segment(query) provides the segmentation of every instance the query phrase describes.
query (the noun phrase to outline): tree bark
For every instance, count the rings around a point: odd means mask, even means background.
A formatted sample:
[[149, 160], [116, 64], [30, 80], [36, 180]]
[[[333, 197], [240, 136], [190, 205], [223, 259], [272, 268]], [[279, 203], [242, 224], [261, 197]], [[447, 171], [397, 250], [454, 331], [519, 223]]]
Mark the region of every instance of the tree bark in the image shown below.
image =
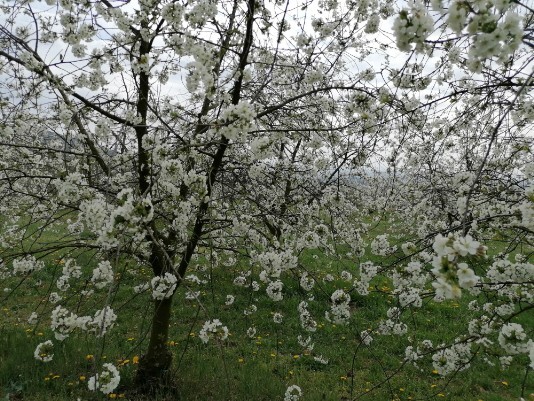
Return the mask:
[[172, 297], [155, 302], [149, 345], [146, 354], [141, 357], [135, 380], [135, 384], [138, 389], [143, 392], [152, 391], [169, 382], [169, 372], [172, 361], [172, 355], [168, 347], [169, 330], [172, 306]]
[[[135, 384], [139, 391], [144, 392], [152, 391], [166, 384], [169, 379], [169, 371], [172, 361], [172, 355], [169, 350], [168, 345], [170, 323], [172, 307], [172, 295], [162, 300], [156, 300], [154, 306], [149, 344], [146, 353], [141, 357], [135, 380]], [[170, 270], [166, 268], [167, 262], [164, 251], [154, 242], [152, 248], [150, 262], [154, 276], [159, 276]]]

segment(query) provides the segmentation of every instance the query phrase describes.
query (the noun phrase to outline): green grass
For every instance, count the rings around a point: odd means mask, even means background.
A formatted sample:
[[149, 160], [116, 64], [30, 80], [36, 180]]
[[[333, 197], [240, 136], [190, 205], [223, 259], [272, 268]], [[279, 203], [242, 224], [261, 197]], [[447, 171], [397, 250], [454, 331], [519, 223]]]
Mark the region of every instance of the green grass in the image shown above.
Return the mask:
[[[348, 326], [336, 326], [324, 320], [324, 306], [334, 289], [351, 286], [339, 278], [340, 271], [347, 270], [356, 275], [356, 262], [348, 258], [335, 259], [315, 251], [302, 254], [299, 261], [320, 282], [313, 292], [316, 302], [309, 302], [309, 310], [320, 325], [312, 336], [315, 348], [306, 353], [297, 341], [298, 334], [305, 335], [298, 322], [297, 304], [309, 296], [299, 288], [297, 278], [285, 277], [284, 302], [273, 302], [264, 295], [265, 285], [257, 294], [233, 285], [232, 281], [242, 268], [238, 265], [230, 268], [210, 266], [205, 260], [200, 260], [188, 271], [208, 281], [205, 285], [188, 284], [190, 289], [200, 291], [200, 300], [185, 300], [186, 287], [180, 288], [176, 295], [169, 345], [174, 357], [172, 376], [178, 394], [159, 394], [149, 399], [163, 401], [282, 400], [287, 387], [295, 383], [301, 387], [306, 401], [341, 400], [408, 400], [495, 401], [518, 400], [523, 390], [526, 401], [534, 401], [534, 373], [525, 376], [526, 356], [516, 358], [508, 369], [502, 370], [498, 364], [491, 366], [476, 357], [470, 369], [458, 373], [452, 377], [442, 378], [435, 374], [429, 360], [420, 361], [419, 368], [403, 364], [404, 350], [412, 341], [430, 339], [436, 344], [451, 340], [464, 331], [473, 313], [466, 309], [469, 297], [438, 304], [426, 301], [423, 308], [409, 312], [403, 320], [409, 324], [408, 335], [402, 337], [373, 334], [374, 340], [370, 347], [359, 345], [359, 333], [366, 329], [376, 330], [378, 322], [385, 317], [387, 309], [395, 304], [395, 298], [389, 294], [389, 281], [380, 277], [372, 283], [377, 290], [367, 297], [352, 293], [351, 320]], [[138, 399], [129, 389], [136, 367], [135, 362], [145, 349], [152, 307], [148, 294], [134, 295], [130, 286], [151, 278], [149, 272], [141, 268], [125, 269], [121, 276], [121, 284], [112, 301], [119, 317], [116, 326], [104, 340], [78, 332], [62, 343], [55, 341], [54, 360], [46, 365], [32, 358], [36, 344], [54, 337], [46, 323], [52, 306], [47, 301], [47, 294], [57, 290], [50, 284], [61, 272], [60, 256], [51, 254], [46, 259], [46, 268], [25, 280], [14, 294], [3, 301], [0, 310], [0, 400], [95, 400], [109, 399], [104, 394], [87, 392], [87, 379], [100, 370], [102, 363], [111, 362], [120, 367], [122, 384], [113, 395], [118, 399]], [[229, 328], [231, 335], [227, 341], [204, 344], [197, 337], [204, 321], [218, 317]], [[94, 264], [93, 254], [76, 255], [88, 276]], [[100, 306], [108, 293], [102, 292], [80, 307], [90, 310]], [[35, 308], [44, 319], [36, 327], [26, 324], [27, 318]], [[520, 322], [533, 330], [534, 316], [520, 316]], [[272, 321], [274, 311], [284, 314], [284, 322], [279, 326]], [[242, 312], [251, 304], [257, 305], [258, 311], [249, 317]], [[228, 293], [237, 297], [233, 305], [223, 305]], [[2, 287], [15, 288], [18, 282], [10, 280], [0, 283]], [[313, 359], [320, 354], [330, 362], [326, 366]], [[250, 339], [246, 334], [248, 327], [256, 327], [256, 335]], [[73, 307], [84, 298], [75, 296], [67, 302]], [[334, 282], [322, 281], [328, 273], [334, 276]], [[132, 261], [122, 260], [120, 266], [134, 266]]]
[[[247, 317], [242, 312], [251, 301], [248, 290], [231, 285], [234, 273], [217, 268], [212, 272], [217, 289], [206, 285], [201, 290], [202, 307], [195, 301], [184, 299], [184, 288], [177, 293], [170, 344], [174, 357], [173, 373], [181, 400], [281, 400], [288, 385], [297, 383], [303, 390], [305, 400], [331, 400], [352, 399], [381, 400], [435, 399], [454, 400], [517, 400], [523, 384], [525, 359], [518, 361], [505, 371], [478, 361], [474, 362], [472, 369], [457, 374], [450, 382], [433, 373], [431, 363], [420, 362], [421, 371], [409, 365], [400, 370], [404, 349], [409, 343], [408, 337], [374, 336], [372, 347], [358, 347], [358, 333], [367, 328], [372, 328], [393, 303], [393, 298], [381, 292], [366, 297], [353, 296], [351, 325], [338, 327], [322, 319], [321, 309], [310, 303], [310, 310], [320, 325], [313, 337], [315, 349], [306, 354], [296, 340], [297, 334], [303, 334], [296, 318], [296, 307], [303, 297], [295, 282], [288, 282], [285, 303], [274, 303], [261, 294], [257, 298], [258, 313]], [[1, 398], [18, 393], [26, 400], [103, 399], [103, 395], [87, 394], [86, 381], [106, 360], [116, 363], [127, 360], [120, 368], [124, 387], [118, 389], [117, 397], [129, 398], [127, 386], [135, 370], [134, 357], [142, 354], [148, 322], [146, 307], [147, 295], [132, 299], [125, 284], [115, 299], [116, 305], [125, 304], [116, 327], [104, 342], [82, 334], [74, 335], [63, 343], [56, 343], [54, 360], [49, 365], [33, 360], [33, 351], [38, 343], [52, 336], [44, 323], [34, 328], [24, 322], [38, 301], [40, 288], [31, 278], [25, 283], [19, 295], [8, 299], [1, 311], [0, 338], [0, 384]], [[467, 300], [430, 305], [414, 312], [410, 319], [417, 328], [417, 338], [428, 338], [438, 343], [452, 338], [462, 330], [471, 315], [464, 307]], [[218, 318], [229, 327], [232, 334], [227, 342], [202, 344], [197, 337], [203, 322], [210, 318]], [[286, 318], [282, 326], [272, 323], [272, 314], [280, 310]], [[326, 298], [329, 290], [337, 287], [338, 283], [323, 283], [327, 294], [315, 293], [317, 299]], [[330, 360], [327, 366], [314, 361], [312, 356], [321, 354]], [[224, 305], [225, 296], [230, 293], [237, 297], [232, 306]], [[245, 333], [249, 326], [256, 326], [255, 338], [248, 338]], [[525, 385], [530, 392], [534, 388], [530, 375]], [[377, 284], [386, 292], [386, 282]], [[320, 258], [312, 260], [319, 264], [323, 262]], [[94, 355], [94, 359], [87, 360], [87, 355]], [[200, 277], [207, 272], [196, 271]]]

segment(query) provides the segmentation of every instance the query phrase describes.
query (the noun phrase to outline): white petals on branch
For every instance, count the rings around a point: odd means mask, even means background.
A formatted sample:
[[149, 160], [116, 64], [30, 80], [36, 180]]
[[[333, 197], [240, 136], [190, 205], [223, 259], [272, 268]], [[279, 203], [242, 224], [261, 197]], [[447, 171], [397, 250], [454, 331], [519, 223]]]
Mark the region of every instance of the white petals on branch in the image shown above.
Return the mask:
[[97, 289], [102, 289], [106, 287], [112, 283], [114, 278], [112, 269], [110, 261], [101, 261], [98, 265], [93, 271], [93, 275], [92, 276], [91, 281]]
[[170, 273], [166, 273], [162, 276], [158, 276], [154, 277], [151, 281], [152, 293], [152, 297], [156, 300], [162, 300], [168, 298], [172, 296], [177, 285], [177, 280], [176, 276]]
[[48, 362], [52, 361], [54, 354], [52, 353], [53, 347], [53, 343], [49, 340], [39, 344], [36, 348], [34, 352], [34, 355], [35, 359], [44, 362]]
[[95, 391], [99, 390], [105, 394], [109, 394], [113, 392], [118, 386], [120, 382], [120, 375], [118, 370], [113, 364], [109, 363], [105, 363], [103, 366], [104, 370], [100, 373], [93, 376], [89, 378], [88, 382], [88, 386], [89, 390]]
[[228, 338], [229, 332], [227, 327], [222, 325], [219, 319], [212, 319], [214, 320], [209, 320], [205, 322], [201, 330], [200, 329], [199, 337], [203, 343], [208, 343], [210, 339], [226, 340]]

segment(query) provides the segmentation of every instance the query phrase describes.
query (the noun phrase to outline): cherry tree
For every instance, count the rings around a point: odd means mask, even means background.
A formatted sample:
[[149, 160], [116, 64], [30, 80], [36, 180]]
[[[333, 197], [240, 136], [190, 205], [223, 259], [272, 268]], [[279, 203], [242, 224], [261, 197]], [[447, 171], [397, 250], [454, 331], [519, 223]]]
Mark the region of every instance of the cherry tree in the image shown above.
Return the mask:
[[[261, 287], [275, 301], [284, 300], [284, 276], [295, 275], [304, 289], [310, 291], [316, 281], [299, 259], [304, 250], [320, 248], [334, 258], [362, 261], [352, 289], [364, 296], [377, 273], [391, 276], [400, 308], [391, 308], [378, 330], [383, 334], [406, 334], [402, 310], [422, 306], [421, 298], [431, 296], [438, 301], [459, 296], [462, 291], [497, 294], [495, 304], [471, 305], [483, 311], [465, 336], [449, 346], [426, 344], [406, 350], [406, 359], [415, 362], [429, 354], [444, 375], [465, 367], [472, 356], [471, 344], [488, 345], [494, 335], [506, 355], [527, 354], [534, 360], [533, 342], [513, 317], [532, 308], [533, 267], [524, 254], [511, 261], [504, 254], [486, 268], [474, 266], [487, 253], [483, 241], [498, 232], [509, 239], [508, 254], [521, 245], [532, 246], [533, 222], [532, 84], [533, 8], [519, 1], [434, 1], [430, 6], [417, 1], [397, 5], [389, 2], [293, 1], [56, 1], [3, 1], [0, 34], [1, 114], [0, 133], [2, 214], [1, 279], [24, 278], [43, 268], [48, 254], [65, 261], [49, 299], [54, 306], [49, 319], [57, 342], [79, 330], [103, 337], [116, 323], [113, 296], [127, 273], [136, 279], [132, 291], [151, 293], [153, 312], [148, 347], [139, 364], [138, 383], [150, 387], [164, 379], [173, 361], [167, 343], [174, 295], [194, 261], [202, 257], [227, 267], [245, 259], [251, 268], [235, 279], [238, 284]], [[393, 228], [401, 221], [411, 238], [397, 247], [384, 235], [365, 243], [369, 212], [386, 211]], [[341, 324], [350, 324], [350, 293], [338, 288], [324, 307], [326, 319]], [[90, 389], [110, 393], [118, 384], [118, 370], [110, 363], [88, 383]], [[200, 336], [203, 341], [227, 338], [229, 328], [216, 317], [205, 322]], [[316, 324], [304, 300], [297, 310], [303, 329], [312, 332]], [[366, 247], [389, 260], [380, 267], [364, 261]], [[36, 349], [36, 359], [49, 360], [54, 342], [47, 340]], [[90, 268], [80, 265], [81, 254], [95, 259]], [[150, 281], [136, 274], [145, 266], [151, 267]], [[371, 344], [371, 333], [362, 333], [362, 343]]]

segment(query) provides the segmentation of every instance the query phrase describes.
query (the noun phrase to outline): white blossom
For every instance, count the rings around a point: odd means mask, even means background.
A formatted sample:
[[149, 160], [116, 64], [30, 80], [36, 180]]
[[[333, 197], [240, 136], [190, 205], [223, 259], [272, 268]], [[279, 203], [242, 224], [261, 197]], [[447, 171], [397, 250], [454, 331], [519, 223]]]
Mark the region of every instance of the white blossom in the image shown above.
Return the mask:
[[49, 340], [42, 343], [38, 344], [34, 352], [34, 355], [35, 359], [44, 362], [48, 362], [52, 361], [54, 354], [52, 353], [53, 347], [53, 343]]
[[286, 390], [284, 398], [284, 401], [298, 401], [302, 395], [302, 391], [300, 387], [296, 385], [290, 385]]
[[221, 340], [225, 340], [228, 338], [229, 332], [227, 327], [222, 325], [219, 319], [212, 319], [214, 320], [209, 320], [205, 322], [201, 330], [200, 329], [199, 337], [203, 343], [208, 343], [209, 340], [215, 338]]
[[177, 280], [176, 276], [172, 274], [167, 272], [162, 276], [156, 276], [151, 280], [152, 294], [153, 299], [158, 300], [162, 300], [168, 298], [172, 296], [177, 285]]
[[100, 373], [90, 377], [88, 381], [88, 386], [89, 390], [95, 391], [99, 390], [105, 394], [109, 394], [113, 392], [118, 386], [120, 382], [120, 373], [114, 365], [110, 363], [104, 363], [103, 366], [104, 370]]

